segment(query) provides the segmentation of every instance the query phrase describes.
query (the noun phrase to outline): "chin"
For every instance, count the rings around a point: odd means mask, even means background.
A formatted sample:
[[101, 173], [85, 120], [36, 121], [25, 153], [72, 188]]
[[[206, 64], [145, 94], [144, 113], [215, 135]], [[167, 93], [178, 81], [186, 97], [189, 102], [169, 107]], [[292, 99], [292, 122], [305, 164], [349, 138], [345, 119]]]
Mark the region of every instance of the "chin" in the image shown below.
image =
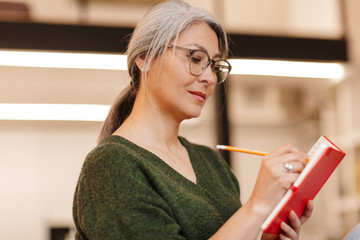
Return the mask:
[[198, 118], [201, 114], [201, 110], [199, 111], [192, 111], [194, 112], [187, 114], [185, 119], [189, 119]]
[[201, 115], [202, 109], [202, 107], [198, 106], [195, 107], [193, 106], [186, 109], [183, 109], [182, 114], [182, 118], [183, 120], [187, 120], [195, 118], [197, 118]]

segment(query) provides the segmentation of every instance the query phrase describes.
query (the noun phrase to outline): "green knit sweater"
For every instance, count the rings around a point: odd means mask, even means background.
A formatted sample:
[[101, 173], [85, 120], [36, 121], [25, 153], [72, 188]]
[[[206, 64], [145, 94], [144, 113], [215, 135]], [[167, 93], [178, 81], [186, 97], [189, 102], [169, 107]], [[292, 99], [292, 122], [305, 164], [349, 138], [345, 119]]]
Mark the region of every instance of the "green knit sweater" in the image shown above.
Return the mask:
[[154, 154], [119, 136], [110, 136], [103, 140], [93, 151], [89, 153], [83, 165], [74, 196], [73, 215], [76, 227], [76, 239], [168, 239], [207, 239], [211, 236], [241, 207], [239, 187], [237, 180], [223, 160], [216, 151], [204, 146], [192, 144], [182, 137], [178, 138], [187, 150], [197, 178], [197, 185], [190, 181], [173, 169]]

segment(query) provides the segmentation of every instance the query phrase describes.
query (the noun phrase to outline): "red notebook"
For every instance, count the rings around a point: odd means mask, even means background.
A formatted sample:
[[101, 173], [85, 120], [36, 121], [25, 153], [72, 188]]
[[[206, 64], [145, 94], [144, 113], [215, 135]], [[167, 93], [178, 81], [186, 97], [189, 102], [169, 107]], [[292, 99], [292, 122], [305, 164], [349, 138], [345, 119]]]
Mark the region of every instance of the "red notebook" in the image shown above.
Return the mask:
[[308, 153], [310, 160], [290, 189], [286, 193], [282, 199], [270, 214], [261, 226], [262, 231], [266, 233], [276, 234], [280, 234], [280, 223], [288, 221], [288, 216], [291, 210], [294, 210], [297, 215], [301, 218], [308, 200], [313, 199], [317, 194], [335, 169], [344, 157], [345, 153], [341, 150], [327, 138], [323, 136], [321, 136]]

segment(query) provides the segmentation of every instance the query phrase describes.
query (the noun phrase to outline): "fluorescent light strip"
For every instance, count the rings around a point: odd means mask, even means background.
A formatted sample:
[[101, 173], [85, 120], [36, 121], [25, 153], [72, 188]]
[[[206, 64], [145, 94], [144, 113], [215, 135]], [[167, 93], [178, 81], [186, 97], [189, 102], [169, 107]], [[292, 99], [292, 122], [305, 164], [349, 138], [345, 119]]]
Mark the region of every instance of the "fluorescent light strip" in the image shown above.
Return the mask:
[[[126, 55], [116, 54], [101, 54], [79, 53], [68, 53], [16, 51], [0, 51], [0, 66], [42, 67], [55, 68], [95, 69], [114, 70], [127, 70], [127, 59]], [[243, 59], [231, 59], [230, 61], [233, 67], [232, 74], [247, 75], [278, 76], [294, 77], [313, 78], [324, 78], [337, 80], [341, 80], [344, 75], [344, 69], [342, 65], [338, 63], [305, 62], [295, 61], [260, 60]]]
[[290, 77], [315, 78], [323, 78], [337, 80], [341, 80], [344, 76], [344, 68], [341, 64], [337, 63], [304, 62], [296, 61], [265, 60], [233, 59], [229, 61], [233, 67], [232, 74], [249, 75], [277, 76]]
[[10, 103], [8, 104], [0, 104], [0, 120], [43, 120], [66, 121], [104, 121], [110, 109], [110, 105], [100, 105], [78, 104], [20, 104]]
[[0, 51], [0, 66], [38, 67], [53, 68], [63, 68], [86, 69], [93, 69], [116, 70], [127, 70], [127, 59], [126, 55], [114, 54], [101, 54], [79, 53], [48, 52], [15, 51]]

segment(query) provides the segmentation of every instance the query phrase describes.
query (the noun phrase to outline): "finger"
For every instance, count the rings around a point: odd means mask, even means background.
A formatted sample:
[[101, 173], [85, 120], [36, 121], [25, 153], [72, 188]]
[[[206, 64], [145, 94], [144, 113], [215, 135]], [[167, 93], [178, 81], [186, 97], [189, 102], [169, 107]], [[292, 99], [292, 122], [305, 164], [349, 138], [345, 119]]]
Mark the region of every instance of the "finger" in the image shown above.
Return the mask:
[[313, 201], [311, 200], [310, 199], [307, 203], [305, 210], [301, 218], [300, 219], [301, 224], [305, 223], [311, 216], [313, 211], [314, 206], [313, 205]]
[[302, 152], [291, 152], [293, 153], [288, 153], [281, 155], [277, 156], [279, 162], [285, 163], [294, 162], [299, 163], [303, 166], [301, 167], [305, 167], [307, 163], [308, 155]]
[[291, 164], [292, 168], [292, 169], [290, 172], [286, 167], [284, 163], [283, 166], [282, 170], [287, 173], [301, 173], [304, 168], [304, 165], [302, 163], [298, 162], [287, 162], [287, 164]]
[[298, 177], [300, 175], [297, 173], [288, 173], [282, 172], [282, 176], [278, 178], [277, 184], [279, 184], [283, 189], [288, 190], [292, 185]]
[[300, 220], [295, 212], [292, 210], [289, 215], [289, 218], [292, 229], [298, 234], [300, 232], [301, 224]]
[[284, 222], [282, 222], [280, 226], [282, 230], [282, 235], [287, 238], [283, 238], [286, 239], [298, 239], [298, 233], [294, 231], [292, 227], [289, 226], [289, 225]]
[[301, 151], [297, 148], [293, 146], [288, 144], [285, 144], [277, 148], [270, 153], [273, 153], [275, 155], [282, 155], [292, 153], [300, 154], [306, 157], [308, 157], [308, 155]]
[[272, 167], [281, 166], [280, 169], [282, 170], [286, 170], [285, 165], [286, 164], [290, 164], [294, 166], [292, 167], [296, 167], [296, 172], [300, 172], [303, 170], [307, 163], [306, 159], [308, 158], [306, 154], [300, 153], [287, 153], [289, 154], [279, 155], [278, 156], [269, 154], [263, 158], [264, 162], [269, 166], [274, 166]]
[[282, 234], [279, 234], [279, 239], [282, 240], [291, 240], [291, 239]]

